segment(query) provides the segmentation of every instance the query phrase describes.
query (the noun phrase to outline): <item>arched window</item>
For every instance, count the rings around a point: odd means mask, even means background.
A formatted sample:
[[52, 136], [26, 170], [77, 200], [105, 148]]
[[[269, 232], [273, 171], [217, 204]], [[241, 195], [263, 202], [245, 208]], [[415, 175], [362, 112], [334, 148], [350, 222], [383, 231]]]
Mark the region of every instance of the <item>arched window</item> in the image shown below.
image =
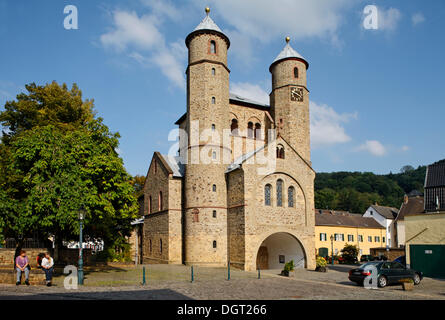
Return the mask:
[[271, 192], [272, 186], [269, 184], [268, 183], [265, 187], [265, 205], [267, 206], [271, 206]]
[[294, 70], [294, 78], [298, 78], [299, 76], [299, 71], [297, 67], [295, 67]]
[[253, 128], [253, 124], [252, 122], [248, 122], [248, 136], [249, 138], [253, 138], [254, 136]]
[[212, 159], [215, 160], [216, 160], [217, 156], [217, 155], [216, 151], [213, 151], [212, 154]]
[[163, 246], [162, 239], [160, 239], [160, 252], [161, 254], [163, 250]]
[[214, 97], [213, 96], [211, 100], [213, 105], [214, 104], [216, 103], [216, 98]]
[[152, 212], [152, 199], [151, 194], [148, 199], [148, 214], [151, 214]]
[[216, 187], [215, 183], [212, 187], [212, 191], [215, 192], [216, 192]]
[[237, 119], [232, 119], [231, 126], [231, 131], [232, 135], [238, 135], [238, 123]]
[[212, 68], [212, 75], [215, 75], [216, 73], [216, 69], [214, 68]]
[[292, 186], [288, 188], [288, 207], [294, 207], [295, 199], [294, 201], [295, 193], [295, 188]]
[[282, 191], [283, 187], [283, 182], [280, 178], [278, 181], [277, 179], [277, 206], [282, 207], [283, 205], [283, 195]]
[[162, 195], [162, 191], [159, 192], [158, 201], [158, 211], [162, 211], [163, 209], [163, 202]]
[[255, 125], [255, 139], [261, 139], [261, 124], [257, 123]]
[[213, 241], [213, 248], [217, 248], [217, 242], [215, 241]]
[[211, 131], [215, 131], [216, 127], [215, 124], [212, 124], [211, 129], [213, 130]]
[[211, 40], [210, 43], [210, 53], [212, 54], [216, 54], [216, 42], [213, 40]]
[[283, 146], [282, 145], [278, 145], [277, 148], [277, 159], [284, 159], [285, 157], [285, 151]]

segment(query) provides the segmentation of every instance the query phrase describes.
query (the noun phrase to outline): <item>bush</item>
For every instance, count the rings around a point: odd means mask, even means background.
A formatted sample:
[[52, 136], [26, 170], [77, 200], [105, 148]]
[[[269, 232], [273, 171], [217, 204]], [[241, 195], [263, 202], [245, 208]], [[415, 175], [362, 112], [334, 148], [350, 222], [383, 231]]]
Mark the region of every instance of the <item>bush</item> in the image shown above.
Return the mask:
[[317, 257], [316, 260], [316, 267], [319, 268], [323, 268], [327, 266], [327, 260], [322, 257]]
[[287, 262], [284, 267], [284, 271], [288, 272], [293, 271], [294, 271], [295, 266], [294, 265], [294, 261], [292, 260], [288, 262]]

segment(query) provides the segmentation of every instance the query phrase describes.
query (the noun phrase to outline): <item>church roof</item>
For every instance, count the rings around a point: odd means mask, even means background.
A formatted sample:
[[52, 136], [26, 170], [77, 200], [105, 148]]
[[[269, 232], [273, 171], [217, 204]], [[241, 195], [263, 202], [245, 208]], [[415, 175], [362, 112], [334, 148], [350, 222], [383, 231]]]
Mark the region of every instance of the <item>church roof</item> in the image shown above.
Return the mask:
[[183, 177], [184, 173], [184, 165], [180, 162], [181, 158], [176, 156], [165, 155], [161, 155], [170, 168], [172, 172], [173, 177]]
[[194, 31], [203, 30], [212, 30], [217, 31], [222, 33], [221, 29], [218, 27], [216, 23], [212, 20], [208, 14], [206, 16], [201, 22], [194, 30]]
[[[236, 104], [240, 104], [244, 106], [251, 107], [268, 110], [269, 106], [268, 104], [264, 104], [264, 103], [252, 100], [233, 93], [229, 93], [229, 102], [232, 103]], [[187, 113], [184, 113], [174, 124], [178, 125], [183, 122], [186, 118]]]
[[227, 47], [230, 47], [230, 42], [229, 38], [225, 35], [215, 22], [211, 19], [209, 15], [210, 10], [207, 6], [206, 10], [206, 15], [199, 25], [187, 36], [185, 41], [188, 48], [189, 43], [194, 36], [198, 34], [205, 33], [216, 33], [222, 37], [227, 43]]
[[290, 58], [295, 58], [303, 60], [305, 62], [307, 69], [308, 67], [308, 63], [306, 59], [299, 53], [294, 49], [292, 47], [289, 42], [291, 40], [288, 38], [286, 38], [286, 42], [287, 42], [284, 48], [283, 49], [275, 59], [272, 64], [271, 66], [280, 61]]
[[229, 99], [235, 101], [249, 104], [254, 105], [265, 107], [269, 107], [269, 105], [264, 103], [252, 100], [233, 93], [229, 93]]

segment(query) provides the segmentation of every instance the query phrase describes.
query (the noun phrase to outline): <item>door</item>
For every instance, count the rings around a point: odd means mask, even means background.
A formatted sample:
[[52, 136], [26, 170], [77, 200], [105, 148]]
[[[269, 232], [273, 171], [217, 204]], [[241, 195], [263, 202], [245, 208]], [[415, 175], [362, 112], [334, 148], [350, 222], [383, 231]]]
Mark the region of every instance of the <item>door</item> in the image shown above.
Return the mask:
[[328, 257], [329, 253], [328, 255], [329, 251], [328, 248], [322, 247], [320, 248], [319, 249], [318, 256], [319, 254], [319, 256], [324, 258]]
[[258, 252], [257, 259], [257, 269], [263, 270], [267, 270], [269, 268], [268, 263], [268, 252], [267, 247], [263, 246], [261, 246]]
[[445, 245], [410, 245], [410, 267], [415, 270], [423, 272], [425, 276], [430, 277], [441, 278], [445, 278]]
[[404, 266], [398, 262], [391, 262], [391, 270], [393, 278], [392, 282], [394, 283], [399, 281], [402, 279], [406, 278], [410, 278], [408, 275]]

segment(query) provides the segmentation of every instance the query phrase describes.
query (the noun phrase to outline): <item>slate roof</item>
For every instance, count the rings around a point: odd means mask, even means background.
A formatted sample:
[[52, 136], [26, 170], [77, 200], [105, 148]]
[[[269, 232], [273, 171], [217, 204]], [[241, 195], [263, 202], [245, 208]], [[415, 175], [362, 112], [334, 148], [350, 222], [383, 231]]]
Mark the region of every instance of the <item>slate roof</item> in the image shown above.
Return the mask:
[[222, 33], [221, 29], [217, 26], [215, 22], [211, 19], [209, 15], [207, 14], [206, 16], [201, 22], [194, 30], [194, 31], [203, 30], [212, 30], [217, 31]]
[[420, 196], [417, 196], [413, 197], [408, 197], [408, 201], [407, 202], [403, 202], [396, 220], [399, 221], [403, 221], [405, 217], [406, 216], [419, 214], [424, 213], [424, 198]]
[[398, 213], [398, 209], [391, 207], [381, 206], [375, 205], [370, 206], [378, 213], [387, 219], [392, 219], [392, 220], [396, 218]]
[[445, 162], [439, 162], [428, 166], [427, 169], [425, 183], [425, 188], [438, 187], [445, 187]]
[[288, 41], [288, 39], [287, 38], [287, 43], [283, 49], [275, 59], [272, 63], [269, 69], [271, 71], [273, 65], [274, 65], [280, 61], [285, 60], [291, 58], [301, 59], [306, 65], [306, 68], [309, 68], [309, 64], [305, 58], [299, 53], [294, 49], [292, 47]]
[[184, 175], [184, 164], [181, 163], [181, 158], [176, 156], [162, 155], [161, 156], [163, 159], [168, 165], [171, 170], [173, 177], [177, 177], [182, 178]]
[[367, 228], [386, 229], [378, 223], [375, 219], [351, 214], [344, 215], [336, 214], [325, 213], [321, 214], [316, 212], [315, 217], [315, 226], [337, 226], [354, 227]]
[[[246, 106], [258, 107], [259, 109], [268, 110], [269, 110], [269, 105], [264, 103], [249, 99], [233, 93], [229, 93], [229, 102], [236, 104], [240, 104]], [[184, 121], [186, 117], [186, 113], [184, 113], [174, 124], [178, 125], [183, 121]]]

